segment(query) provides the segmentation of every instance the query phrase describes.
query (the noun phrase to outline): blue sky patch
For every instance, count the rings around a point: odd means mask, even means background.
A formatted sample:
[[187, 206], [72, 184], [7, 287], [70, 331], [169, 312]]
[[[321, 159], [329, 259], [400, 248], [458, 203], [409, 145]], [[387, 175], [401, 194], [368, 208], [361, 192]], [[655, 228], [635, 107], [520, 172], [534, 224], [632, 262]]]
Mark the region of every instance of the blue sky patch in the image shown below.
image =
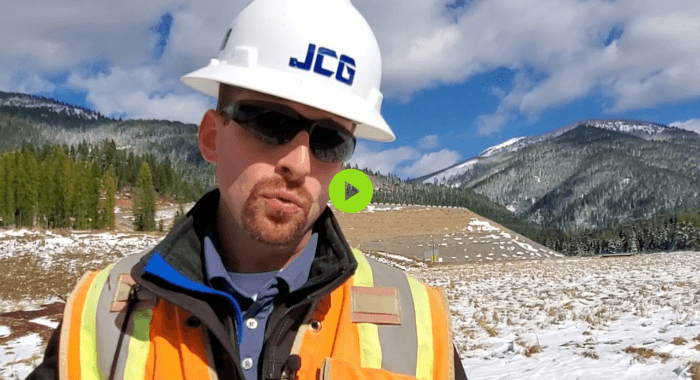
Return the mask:
[[96, 58], [94, 59], [88, 60], [81, 63], [78, 68], [78, 72], [84, 77], [88, 78], [92, 78], [96, 77], [100, 75], [108, 75], [111, 69], [112, 63], [110, 60], [103, 58]]
[[151, 31], [156, 34], [158, 38], [152, 52], [153, 57], [158, 60], [163, 56], [170, 35], [173, 18], [170, 12], [166, 12], [166, 13], [162, 15], [158, 23], [150, 28]]
[[604, 46], [606, 47], [610, 45], [614, 41], [619, 40], [623, 34], [624, 30], [623, 31], [622, 25], [615, 25], [609, 32], [604, 42]]

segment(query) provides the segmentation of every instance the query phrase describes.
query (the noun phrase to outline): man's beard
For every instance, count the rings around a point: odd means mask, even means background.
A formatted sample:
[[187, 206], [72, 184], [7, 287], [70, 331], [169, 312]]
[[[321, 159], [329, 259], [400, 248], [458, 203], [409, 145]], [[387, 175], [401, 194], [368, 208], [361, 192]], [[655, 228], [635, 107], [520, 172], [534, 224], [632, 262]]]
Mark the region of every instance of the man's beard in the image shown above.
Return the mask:
[[[261, 181], [254, 186], [244, 204], [242, 212], [242, 223], [244, 230], [250, 234], [257, 241], [272, 245], [287, 245], [299, 240], [303, 236], [313, 199], [310, 193], [304, 187], [288, 188], [286, 180], [279, 178], [273, 178]], [[295, 194], [300, 203], [300, 207], [293, 212], [289, 212], [275, 208], [268, 204], [268, 199], [261, 195], [279, 189]]]

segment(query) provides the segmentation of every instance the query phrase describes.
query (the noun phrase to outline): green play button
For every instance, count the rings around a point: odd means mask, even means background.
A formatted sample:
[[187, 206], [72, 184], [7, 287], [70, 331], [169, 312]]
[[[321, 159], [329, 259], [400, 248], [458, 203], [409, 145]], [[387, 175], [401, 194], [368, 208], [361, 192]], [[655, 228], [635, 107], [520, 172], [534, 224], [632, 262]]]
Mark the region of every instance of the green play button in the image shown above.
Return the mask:
[[[373, 193], [373, 187], [370, 179], [361, 171], [354, 169], [346, 169], [335, 175], [329, 186], [329, 196], [335, 207], [341, 211], [348, 213], [355, 213], [361, 211], [368, 206], [372, 199]], [[346, 197], [346, 183], [358, 190], [357, 194]]]

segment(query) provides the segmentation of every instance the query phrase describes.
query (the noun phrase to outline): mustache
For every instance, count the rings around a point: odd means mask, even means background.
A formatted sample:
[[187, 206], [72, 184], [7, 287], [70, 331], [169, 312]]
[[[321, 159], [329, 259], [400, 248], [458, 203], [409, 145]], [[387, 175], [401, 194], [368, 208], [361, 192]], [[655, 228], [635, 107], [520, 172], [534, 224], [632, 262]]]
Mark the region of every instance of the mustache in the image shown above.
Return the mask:
[[302, 186], [298, 186], [292, 187], [288, 186], [288, 182], [282, 178], [273, 177], [271, 178], [264, 179], [255, 184], [251, 190], [250, 197], [260, 197], [264, 194], [271, 193], [277, 191], [283, 191], [295, 197], [295, 199], [307, 215], [313, 203], [313, 197], [309, 191]]

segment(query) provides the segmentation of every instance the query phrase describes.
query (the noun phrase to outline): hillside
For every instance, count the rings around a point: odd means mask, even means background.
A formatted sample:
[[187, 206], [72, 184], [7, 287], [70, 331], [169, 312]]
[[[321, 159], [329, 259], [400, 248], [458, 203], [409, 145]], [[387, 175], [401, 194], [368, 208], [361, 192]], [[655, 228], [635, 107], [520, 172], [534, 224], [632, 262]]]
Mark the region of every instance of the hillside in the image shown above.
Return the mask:
[[108, 118], [93, 111], [45, 98], [22, 94], [0, 92], [0, 134], [4, 135], [0, 143], [0, 152], [28, 145], [38, 148], [47, 144], [77, 146], [82, 143], [92, 146], [96, 146], [106, 140], [113, 140], [118, 150], [130, 151], [138, 155], [148, 154], [155, 157], [157, 161], [169, 160], [183, 176], [192, 180], [196, 179], [208, 187], [215, 186], [214, 167], [202, 159], [196, 140], [197, 125], [163, 120], [120, 120]]
[[441, 262], [450, 264], [471, 263], [485, 263], [497, 261], [516, 261], [562, 257], [562, 255], [527, 238], [505, 227], [467, 209], [447, 207], [415, 206], [372, 204], [366, 210], [352, 214], [339, 212], [331, 205], [345, 236], [352, 247], [357, 247], [364, 252], [380, 253], [400, 256], [417, 261], [423, 261], [427, 252], [436, 253]]
[[485, 151], [480, 155], [435, 173], [415, 179], [411, 182], [436, 183], [472, 190], [507, 208], [519, 217], [539, 225], [562, 229], [584, 228], [601, 229], [612, 223], [622, 223], [651, 217], [663, 211], [700, 207], [700, 136], [693, 132], [652, 123], [627, 120], [586, 120], [541, 136], [514, 139]]
[[[185, 180], [197, 180], [207, 188], [215, 187], [214, 167], [203, 160], [198, 148], [196, 138], [197, 125], [160, 120], [119, 120], [107, 118], [97, 113], [50, 99], [23, 94], [7, 93], [0, 92], [0, 131], [5, 137], [0, 143], [0, 152], [28, 145], [38, 148], [47, 144], [72, 146], [85, 149], [111, 140], [118, 151], [153, 157], [155, 161], [172, 165]], [[375, 189], [374, 202], [383, 202], [443, 205], [466, 207], [477, 213], [520, 232], [532, 235], [532, 228], [504, 208], [485, 197], [472, 192], [463, 193], [457, 198], [448, 200], [444, 193], [448, 189], [431, 186], [412, 186], [408, 193], [404, 182], [392, 175], [384, 175], [363, 169], [371, 179]]]

